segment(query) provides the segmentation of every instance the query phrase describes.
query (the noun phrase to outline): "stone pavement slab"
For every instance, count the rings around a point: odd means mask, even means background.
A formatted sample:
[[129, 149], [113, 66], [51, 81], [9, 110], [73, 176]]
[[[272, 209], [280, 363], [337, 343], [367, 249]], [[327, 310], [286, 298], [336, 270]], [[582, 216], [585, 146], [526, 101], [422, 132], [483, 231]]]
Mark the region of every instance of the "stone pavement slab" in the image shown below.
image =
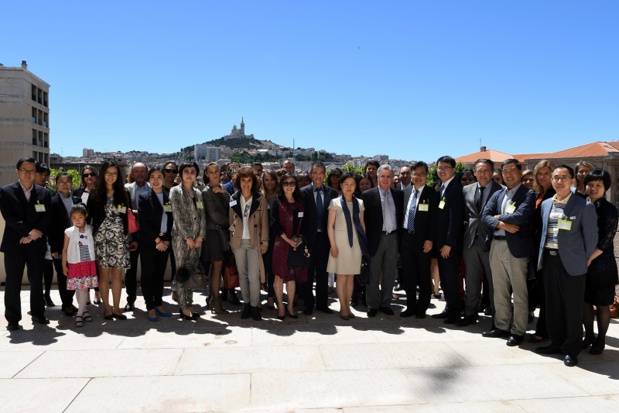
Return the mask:
[[[540, 356], [533, 351], [537, 345], [526, 342], [519, 347], [507, 347], [503, 339], [483, 338], [480, 333], [489, 327], [491, 321], [484, 316], [477, 325], [457, 328], [431, 318], [420, 320], [381, 315], [369, 320], [359, 306], [356, 318], [345, 322], [336, 315], [317, 313], [309, 317], [299, 314], [299, 320], [277, 320], [275, 311], [263, 310], [264, 321], [241, 320], [238, 312], [217, 316], [209, 315], [201, 306], [202, 318], [196, 322], [182, 321], [175, 317], [161, 319], [156, 323], [148, 322], [140, 296], [128, 321], [107, 321], [102, 319], [102, 309], [93, 305], [89, 308], [95, 320], [80, 329], [56, 307], [47, 310], [50, 326], [33, 326], [27, 313], [29, 297], [26, 288], [22, 294], [24, 330], [7, 333], [5, 320], [0, 320], [0, 411], [91, 412], [321, 412], [555, 412], [616, 412], [619, 401], [619, 321], [612, 319], [606, 349], [600, 357], [582, 352], [578, 367], [566, 368], [559, 356]], [[434, 300], [430, 314], [442, 311], [445, 302]], [[394, 305], [396, 313], [403, 308], [399, 299]], [[196, 293], [196, 302], [203, 303], [203, 295]], [[168, 309], [177, 307], [166, 297]], [[58, 295], [54, 291], [53, 300], [60, 303]], [[338, 311], [337, 302], [330, 307]]]

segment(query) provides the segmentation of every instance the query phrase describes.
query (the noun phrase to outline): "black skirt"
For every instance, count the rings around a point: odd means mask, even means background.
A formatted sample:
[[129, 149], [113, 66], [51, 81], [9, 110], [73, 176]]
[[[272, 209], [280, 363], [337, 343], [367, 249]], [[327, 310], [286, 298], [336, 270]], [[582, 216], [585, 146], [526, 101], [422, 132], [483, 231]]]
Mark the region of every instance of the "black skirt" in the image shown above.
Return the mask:
[[608, 306], [614, 303], [615, 285], [617, 282], [617, 271], [613, 269], [606, 271], [599, 271], [589, 270], [586, 276], [586, 282], [585, 295], [584, 299], [586, 303], [597, 306]]

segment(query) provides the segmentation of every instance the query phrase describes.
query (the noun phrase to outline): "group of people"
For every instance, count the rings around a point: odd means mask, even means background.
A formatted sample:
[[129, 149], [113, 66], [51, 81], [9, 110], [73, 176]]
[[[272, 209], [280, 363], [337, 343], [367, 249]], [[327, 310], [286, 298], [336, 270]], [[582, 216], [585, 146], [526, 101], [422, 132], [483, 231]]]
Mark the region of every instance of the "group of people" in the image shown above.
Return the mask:
[[[497, 180], [494, 162], [480, 158], [471, 169], [456, 177], [456, 161], [447, 155], [436, 160], [438, 180], [433, 188], [427, 184], [429, 168], [423, 160], [401, 168], [397, 177], [390, 165], [369, 161], [362, 176], [332, 169], [328, 175], [324, 163], [314, 162], [308, 174], [297, 174], [291, 161], [285, 161], [280, 171], [264, 171], [259, 163], [233, 171], [230, 181], [216, 162], [205, 165], [202, 190], [197, 185], [201, 167], [194, 161], [148, 168], [142, 163], [133, 164], [125, 185], [120, 166], [113, 161], [104, 162], [98, 170], [90, 165], [82, 169], [80, 186], [74, 189], [70, 174], [63, 172], [55, 177], [57, 192], [45, 189], [45, 168], [28, 157], [17, 162], [18, 182], [0, 189], [0, 207], [6, 223], [1, 249], [5, 254], [6, 281], [5, 304], [9, 331], [20, 329], [21, 312], [19, 296], [24, 265], [31, 285], [31, 314], [33, 323], [48, 324], [44, 306], [51, 306], [49, 260], [56, 269], [63, 311], [74, 318], [77, 328], [94, 319], [88, 311], [89, 289], [95, 289], [95, 302], [102, 301], [104, 319], [126, 320], [120, 301], [124, 272], [127, 301], [124, 311], [133, 311], [137, 293], [137, 262], [141, 264], [141, 286], [150, 322], [173, 315], [162, 304], [164, 272], [171, 258], [173, 295], [183, 319], [198, 319], [192, 300], [197, 277], [208, 275], [208, 306], [213, 314], [227, 313], [221, 301], [239, 302], [234, 291], [222, 289], [222, 273], [234, 256], [242, 298], [241, 318], [262, 319], [261, 289], [267, 290], [267, 303], [281, 319], [298, 317], [294, 297], [303, 301], [302, 313], [334, 313], [329, 306], [329, 273], [333, 273], [343, 321], [356, 317], [351, 308], [361, 300], [367, 305], [367, 316], [392, 315], [393, 288], [405, 290], [407, 306], [399, 317], [425, 318], [432, 296], [439, 297], [439, 280], [447, 304], [444, 312], [432, 316], [459, 327], [477, 323], [480, 308], [492, 316], [492, 326], [483, 336], [506, 338], [509, 347], [521, 344], [535, 308], [541, 307], [533, 342], [549, 339], [551, 343], [537, 350], [544, 354], [563, 353], [565, 365], [576, 365], [580, 350], [591, 345], [591, 354], [602, 353], [618, 276], [612, 245], [617, 226], [617, 209], [603, 197], [612, 182], [608, 173], [582, 161], [576, 168], [541, 160], [533, 171], [523, 171], [520, 161], [508, 159], [501, 164]], [[367, 272], [367, 281], [362, 283], [354, 276]], [[593, 334], [596, 316], [598, 335]], [[73, 305], [74, 291], [78, 306]]]

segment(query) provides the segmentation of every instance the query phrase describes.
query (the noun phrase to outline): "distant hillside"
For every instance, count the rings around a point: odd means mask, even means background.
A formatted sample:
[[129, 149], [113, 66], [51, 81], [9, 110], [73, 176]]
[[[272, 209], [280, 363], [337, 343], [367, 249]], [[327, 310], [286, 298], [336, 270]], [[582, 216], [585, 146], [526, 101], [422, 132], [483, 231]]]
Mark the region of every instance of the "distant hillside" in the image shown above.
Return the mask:
[[[270, 148], [279, 146], [268, 140], [264, 141], [258, 139], [252, 138], [244, 138], [232, 139], [224, 140], [224, 138], [213, 140], [202, 143], [216, 147], [224, 145], [233, 148], [249, 148], [253, 147], [258, 148], [263, 148], [267, 147]], [[193, 150], [193, 145], [185, 148], [181, 149], [181, 151], [188, 151]]]

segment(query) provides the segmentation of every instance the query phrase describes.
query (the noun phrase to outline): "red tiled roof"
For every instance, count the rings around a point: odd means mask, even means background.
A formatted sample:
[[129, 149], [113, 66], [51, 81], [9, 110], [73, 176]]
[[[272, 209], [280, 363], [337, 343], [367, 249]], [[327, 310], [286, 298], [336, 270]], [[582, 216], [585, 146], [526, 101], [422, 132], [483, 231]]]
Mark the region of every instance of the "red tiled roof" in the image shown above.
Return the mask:
[[512, 158], [512, 155], [494, 150], [488, 149], [486, 150], [473, 153], [465, 155], [455, 158], [456, 162], [461, 162], [465, 164], [472, 163], [481, 158], [491, 159], [494, 162], [501, 162], [506, 159]]
[[587, 144], [555, 152], [540, 155], [535, 157], [539, 159], [546, 157], [547, 158], [576, 158], [599, 157], [603, 157], [608, 156], [609, 153], [619, 153], [619, 142], [602, 142], [598, 141]]

